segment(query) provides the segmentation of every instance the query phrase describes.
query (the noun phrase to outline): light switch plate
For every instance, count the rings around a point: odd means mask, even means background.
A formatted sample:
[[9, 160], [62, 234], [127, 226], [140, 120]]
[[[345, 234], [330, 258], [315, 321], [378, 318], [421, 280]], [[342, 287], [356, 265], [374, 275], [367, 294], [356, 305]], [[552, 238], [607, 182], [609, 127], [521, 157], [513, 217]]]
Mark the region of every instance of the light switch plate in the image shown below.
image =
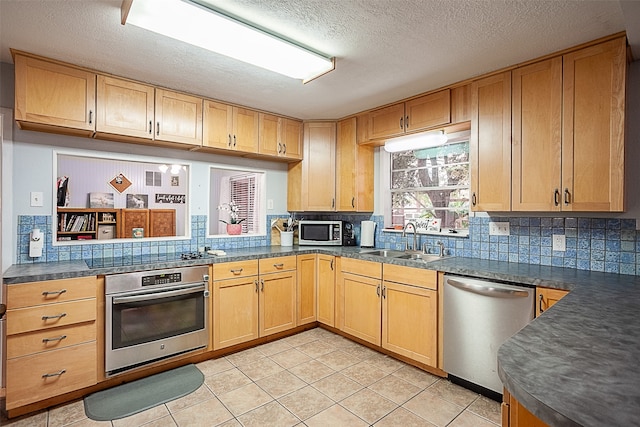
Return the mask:
[[269, 210], [273, 210], [274, 208], [274, 206], [273, 199], [268, 199], [267, 202], [267, 209]]
[[509, 222], [489, 222], [489, 233], [490, 235], [501, 236], [509, 236], [510, 234], [510, 226]]
[[30, 195], [30, 206], [33, 207], [42, 207], [43, 205], [43, 192], [31, 192]]
[[552, 235], [552, 250], [555, 251], [566, 251], [566, 239], [565, 235]]

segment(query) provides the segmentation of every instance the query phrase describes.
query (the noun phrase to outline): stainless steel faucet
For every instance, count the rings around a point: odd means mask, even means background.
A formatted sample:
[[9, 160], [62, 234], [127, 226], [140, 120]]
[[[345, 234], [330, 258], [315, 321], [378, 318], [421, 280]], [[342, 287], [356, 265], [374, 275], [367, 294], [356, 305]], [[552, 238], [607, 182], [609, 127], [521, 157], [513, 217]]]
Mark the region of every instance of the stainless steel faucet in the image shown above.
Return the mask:
[[445, 256], [445, 247], [443, 242], [439, 241], [436, 242], [436, 243], [439, 247], [439, 256], [441, 257]]
[[[416, 251], [417, 245], [417, 232], [415, 224], [412, 222], [408, 222], [405, 226], [402, 233], [402, 237], [406, 237], [406, 231], [409, 226], [413, 227], [413, 245], [411, 250]], [[405, 249], [408, 249], [408, 242], [406, 242], [405, 245]]]

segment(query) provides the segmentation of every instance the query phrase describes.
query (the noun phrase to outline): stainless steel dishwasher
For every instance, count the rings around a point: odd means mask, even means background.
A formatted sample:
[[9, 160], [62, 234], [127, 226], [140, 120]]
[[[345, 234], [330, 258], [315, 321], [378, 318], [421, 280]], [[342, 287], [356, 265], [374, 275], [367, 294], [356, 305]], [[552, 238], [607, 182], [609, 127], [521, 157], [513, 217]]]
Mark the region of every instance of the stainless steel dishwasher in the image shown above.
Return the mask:
[[534, 309], [535, 289], [525, 287], [445, 274], [444, 279], [443, 337], [443, 367], [452, 380], [496, 399], [503, 393], [503, 387], [497, 373], [497, 352], [500, 345], [527, 324], [534, 318]]

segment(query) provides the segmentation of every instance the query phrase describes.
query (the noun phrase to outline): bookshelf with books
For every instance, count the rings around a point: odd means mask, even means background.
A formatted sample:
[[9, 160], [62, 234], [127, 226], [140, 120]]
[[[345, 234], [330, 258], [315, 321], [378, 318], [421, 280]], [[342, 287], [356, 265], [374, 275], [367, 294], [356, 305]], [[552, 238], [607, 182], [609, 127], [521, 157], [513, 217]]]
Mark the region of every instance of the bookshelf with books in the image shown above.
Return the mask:
[[114, 233], [112, 238], [116, 237], [117, 223], [120, 216], [118, 209], [67, 208], [58, 208], [57, 213], [57, 231], [56, 236], [58, 241], [91, 240], [99, 238], [98, 231], [103, 229], [100, 227], [111, 227]]

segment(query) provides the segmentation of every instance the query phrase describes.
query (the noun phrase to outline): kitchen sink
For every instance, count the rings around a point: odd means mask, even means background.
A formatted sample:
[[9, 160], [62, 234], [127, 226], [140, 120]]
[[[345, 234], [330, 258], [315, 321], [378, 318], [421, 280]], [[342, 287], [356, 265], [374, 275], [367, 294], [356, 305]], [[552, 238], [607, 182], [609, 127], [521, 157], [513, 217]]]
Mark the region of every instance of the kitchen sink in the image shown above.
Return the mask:
[[428, 262], [449, 258], [449, 256], [441, 256], [433, 254], [413, 253], [408, 253], [395, 257], [401, 259], [408, 259], [412, 260]]
[[367, 250], [365, 251], [361, 251], [360, 253], [364, 255], [368, 255], [386, 257], [397, 258], [402, 256], [406, 253], [402, 251], [390, 250]]

